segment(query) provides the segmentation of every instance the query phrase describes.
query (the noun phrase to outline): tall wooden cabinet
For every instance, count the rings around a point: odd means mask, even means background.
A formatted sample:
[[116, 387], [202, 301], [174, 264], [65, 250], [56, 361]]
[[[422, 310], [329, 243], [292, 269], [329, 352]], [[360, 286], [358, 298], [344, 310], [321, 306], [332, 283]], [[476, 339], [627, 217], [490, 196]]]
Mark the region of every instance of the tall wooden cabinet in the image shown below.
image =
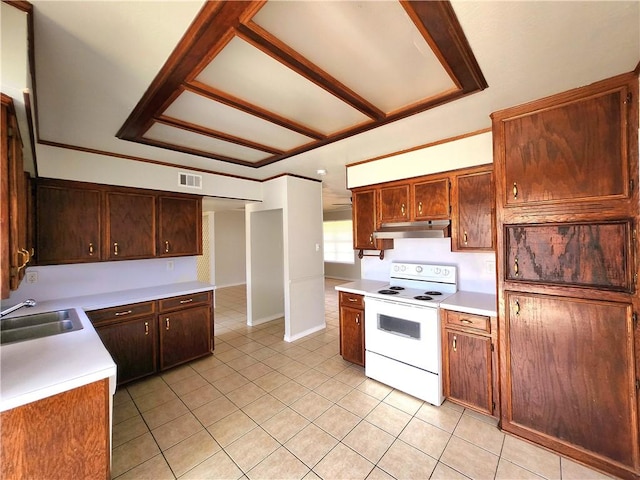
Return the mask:
[[638, 182], [638, 75], [627, 74], [493, 114], [494, 161], [497, 195], [497, 229], [501, 411], [501, 428], [622, 478], [640, 478], [638, 349], [640, 341], [636, 317], [640, 303], [637, 286], [638, 259], [637, 234], [639, 215]]
[[1, 138], [0, 181], [0, 260], [1, 269], [0, 298], [7, 298], [12, 290], [17, 289], [25, 273], [25, 268], [30, 262], [33, 255], [32, 241], [29, 237], [29, 224], [27, 220], [29, 213], [27, 209], [30, 203], [30, 186], [29, 177], [24, 171], [22, 143], [12, 99], [2, 93], [1, 98], [1, 105], [0, 134]]

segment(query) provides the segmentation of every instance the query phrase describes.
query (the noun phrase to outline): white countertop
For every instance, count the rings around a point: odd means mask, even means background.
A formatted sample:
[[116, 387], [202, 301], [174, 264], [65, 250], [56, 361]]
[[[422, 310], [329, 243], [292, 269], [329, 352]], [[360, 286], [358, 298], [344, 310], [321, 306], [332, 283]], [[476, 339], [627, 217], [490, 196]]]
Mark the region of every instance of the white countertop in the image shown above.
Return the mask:
[[440, 308], [471, 314], [487, 316], [497, 316], [497, 300], [496, 295], [475, 292], [463, 291], [459, 291], [440, 303]]
[[351, 282], [342, 284], [335, 286], [335, 290], [364, 295], [366, 292], [375, 291], [379, 290], [388, 285], [388, 282], [372, 280], [361, 279], [356, 281]]
[[75, 308], [83, 325], [83, 329], [33, 340], [8, 344], [0, 346], [0, 411], [4, 411], [109, 377], [111, 394], [115, 393], [116, 381], [116, 366], [101, 341], [84, 311], [152, 300], [216, 289], [213, 285], [199, 282], [187, 282], [154, 287], [46, 301], [30, 308], [22, 308], [5, 318], [63, 309]]

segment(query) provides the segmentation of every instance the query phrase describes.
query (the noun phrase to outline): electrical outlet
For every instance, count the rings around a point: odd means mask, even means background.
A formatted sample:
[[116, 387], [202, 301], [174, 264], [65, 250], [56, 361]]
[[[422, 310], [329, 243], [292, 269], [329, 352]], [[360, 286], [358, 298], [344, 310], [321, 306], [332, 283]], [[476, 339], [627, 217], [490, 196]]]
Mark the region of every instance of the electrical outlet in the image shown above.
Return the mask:
[[485, 273], [490, 274], [495, 274], [496, 265], [494, 260], [487, 260], [485, 263]]
[[168, 260], [167, 263], [166, 267], [167, 271], [173, 271], [174, 269], [174, 261], [172, 260]]
[[26, 273], [26, 280], [28, 284], [33, 284], [37, 283], [38, 279], [38, 272], [36, 271], [31, 271]]

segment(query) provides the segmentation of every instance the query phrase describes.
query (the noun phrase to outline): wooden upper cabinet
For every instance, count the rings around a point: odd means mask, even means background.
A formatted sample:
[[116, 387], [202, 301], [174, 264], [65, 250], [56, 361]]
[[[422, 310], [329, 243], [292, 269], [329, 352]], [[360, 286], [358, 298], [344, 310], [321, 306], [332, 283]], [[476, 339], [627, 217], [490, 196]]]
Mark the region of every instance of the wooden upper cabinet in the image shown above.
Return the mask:
[[372, 187], [367, 189], [357, 189], [352, 192], [353, 232], [354, 249], [359, 250], [381, 250], [393, 248], [393, 240], [375, 240], [372, 235], [376, 229], [377, 201], [377, 190]]
[[629, 135], [637, 135], [630, 126], [631, 111], [637, 107], [637, 98], [631, 100], [633, 91], [637, 91], [637, 79], [626, 75], [492, 114], [496, 171], [504, 185], [499, 200], [506, 208], [527, 205], [557, 205], [564, 208], [567, 202], [600, 202], [606, 199], [623, 199], [631, 196]]
[[109, 260], [133, 259], [154, 257], [156, 252], [156, 224], [155, 195], [150, 194], [111, 191], [106, 193], [105, 208], [105, 222], [107, 242], [104, 249], [104, 259]]
[[631, 250], [632, 232], [631, 220], [625, 221], [583, 223], [565, 223], [533, 225], [522, 224], [514, 225], [505, 225], [506, 280], [531, 282], [564, 286], [582, 286], [607, 290], [632, 292], [634, 288]]
[[409, 184], [383, 186], [379, 188], [379, 217], [380, 223], [388, 223], [405, 222], [410, 221], [409, 202]]
[[448, 219], [450, 216], [450, 186], [449, 177], [445, 178], [423, 181], [416, 181], [411, 183], [411, 220], [417, 220], [415, 221]]
[[[525, 435], [528, 439], [544, 443], [552, 439], [578, 454], [587, 451], [610, 459], [616, 463], [618, 474], [622, 477], [621, 463], [631, 470], [638, 465], [639, 458], [636, 377], [634, 351], [634, 327], [631, 303], [623, 303], [505, 291], [506, 313], [502, 363], [502, 426], [506, 431]], [[627, 478], [632, 478], [627, 469]]]
[[92, 262], [100, 261], [101, 256], [101, 192], [95, 189], [85, 188], [74, 188], [68, 184], [62, 185], [40, 181], [36, 187], [37, 223], [36, 249], [38, 265]]
[[158, 201], [158, 241], [157, 250], [159, 256], [202, 255], [202, 215], [201, 198], [169, 196], [159, 196]]
[[453, 251], [472, 251], [495, 250], [494, 240], [495, 236], [495, 199], [492, 167], [483, 167], [453, 177], [453, 184], [452, 247]]

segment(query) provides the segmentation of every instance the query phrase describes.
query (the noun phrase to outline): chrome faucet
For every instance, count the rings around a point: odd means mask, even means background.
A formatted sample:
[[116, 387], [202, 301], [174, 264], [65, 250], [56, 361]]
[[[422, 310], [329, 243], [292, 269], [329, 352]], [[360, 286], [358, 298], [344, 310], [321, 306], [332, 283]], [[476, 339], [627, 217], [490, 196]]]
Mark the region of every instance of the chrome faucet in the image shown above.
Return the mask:
[[26, 307], [32, 307], [36, 305], [36, 301], [33, 299], [28, 299], [24, 301], [6, 309], [0, 312], [0, 317], [2, 317], [19, 309], [19, 308]]

